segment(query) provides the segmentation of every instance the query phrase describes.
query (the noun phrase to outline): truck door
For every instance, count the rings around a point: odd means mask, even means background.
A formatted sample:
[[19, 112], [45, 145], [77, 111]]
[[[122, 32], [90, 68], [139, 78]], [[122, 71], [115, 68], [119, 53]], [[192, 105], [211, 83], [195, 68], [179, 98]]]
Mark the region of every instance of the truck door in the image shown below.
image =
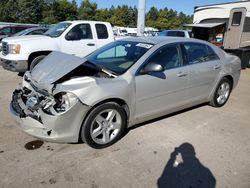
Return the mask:
[[111, 42], [112, 41], [113, 41], [111, 36], [110, 35], [110, 34], [112, 31], [109, 32], [107, 27], [106, 25], [101, 23], [97, 23], [96, 25], [95, 23], [95, 29], [98, 43], [97, 41], [97, 48], [99, 48]]
[[93, 29], [90, 24], [86, 23], [82, 24], [79, 24], [75, 26], [62, 38], [61, 45], [61, 50], [62, 52], [74, 55], [81, 57], [83, 57], [91, 53], [95, 50], [96, 50], [96, 38], [93, 32]]
[[245, 21], [246, 14], [247, 10], [244, 8], [236, 8], [231, 10], [230, 17], [228, 25], [227, 31], [224, 42], [224, 48], [227, 49], [236, 49], [240, 47], [240, 45], [243, 29]]

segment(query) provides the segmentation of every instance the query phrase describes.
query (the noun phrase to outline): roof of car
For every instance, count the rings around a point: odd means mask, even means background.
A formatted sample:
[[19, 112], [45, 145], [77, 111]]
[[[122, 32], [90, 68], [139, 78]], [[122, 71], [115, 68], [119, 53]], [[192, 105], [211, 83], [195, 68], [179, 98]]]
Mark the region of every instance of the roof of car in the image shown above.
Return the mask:
[[199, 40], [191, 38], [175, 37], [158, 36], [156, 37], [130, 37], [122, 39], [119, 39], [123, 41], [128, 41], [144, 43], [154, 44], [155, 45], [160, 43], [164, 43], [181, 42], [197, 42], [204, 43], [204, 41]]

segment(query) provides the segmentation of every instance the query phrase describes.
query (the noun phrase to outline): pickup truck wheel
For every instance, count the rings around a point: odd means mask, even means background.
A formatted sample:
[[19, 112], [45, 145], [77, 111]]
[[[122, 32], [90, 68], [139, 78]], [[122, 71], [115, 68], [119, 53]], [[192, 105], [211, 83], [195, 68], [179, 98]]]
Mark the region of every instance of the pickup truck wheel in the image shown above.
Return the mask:
[[30, 71], [33, 70], [34, 67], [42, 60], [47, 56], [45, 55], [41, 55], [36, 57], [31, 61], [29, 69]]

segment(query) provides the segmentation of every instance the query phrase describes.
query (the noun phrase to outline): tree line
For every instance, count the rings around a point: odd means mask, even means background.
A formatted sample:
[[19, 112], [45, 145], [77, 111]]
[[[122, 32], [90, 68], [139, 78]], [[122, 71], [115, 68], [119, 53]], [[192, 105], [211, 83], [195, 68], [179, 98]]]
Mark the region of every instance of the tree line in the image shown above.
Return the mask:
[[[111, 6], [110, 8], [100, 9], [95, 2], [91, 2], [90, 0], [83, 0], [78, 7], [75, 0], [70, 1], [66, 0], [0, 0], [0, 21], [5, 22], [39, 23], [53, 24], [61, 21], [70, 20], [94, 20], [105, 21], [109, 22], [114, 25], [128, 27], [136, 27], [137, 17], [137, 13], [138, 11], [136, 6], [133, 7], [125, 5], [115, 7]], [[178, 13], [178, 12], [172, 9], [168, 9], [167, 7], [163, 9], [159, 9], [153, 6], [146, 14], [146, 25], [148, 26], [157, 28], [161, 30], [166, 29], [170, 29], [177, 28], [181, 27], [183, 23], [192, 23], [192, 16], [184, 14], [183, 12]]]

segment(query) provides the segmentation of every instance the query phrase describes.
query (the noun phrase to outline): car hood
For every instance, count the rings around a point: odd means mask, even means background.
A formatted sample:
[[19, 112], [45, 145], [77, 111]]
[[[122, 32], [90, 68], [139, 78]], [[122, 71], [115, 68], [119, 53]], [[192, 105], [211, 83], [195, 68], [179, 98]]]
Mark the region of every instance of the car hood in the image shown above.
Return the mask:
[[50, 54], [45, 58], [36, 66], [34, 68], [31, 72], [31, 79], [41, 87], [44, 89], [48, 88], [52, 84], [77, 67], [86, 62], [86, 59], [85, 59], [59, 52], [53, 52]]
[[41, 41], [47, 39], [45, 40], [51, 39], [51, 37], [43, 35], [25, 35], [27, 36], [22, 36], [10, 37], [4, 38], [3, 41], [9, 43], [16, 43], [26, 41], [37, 40]]

